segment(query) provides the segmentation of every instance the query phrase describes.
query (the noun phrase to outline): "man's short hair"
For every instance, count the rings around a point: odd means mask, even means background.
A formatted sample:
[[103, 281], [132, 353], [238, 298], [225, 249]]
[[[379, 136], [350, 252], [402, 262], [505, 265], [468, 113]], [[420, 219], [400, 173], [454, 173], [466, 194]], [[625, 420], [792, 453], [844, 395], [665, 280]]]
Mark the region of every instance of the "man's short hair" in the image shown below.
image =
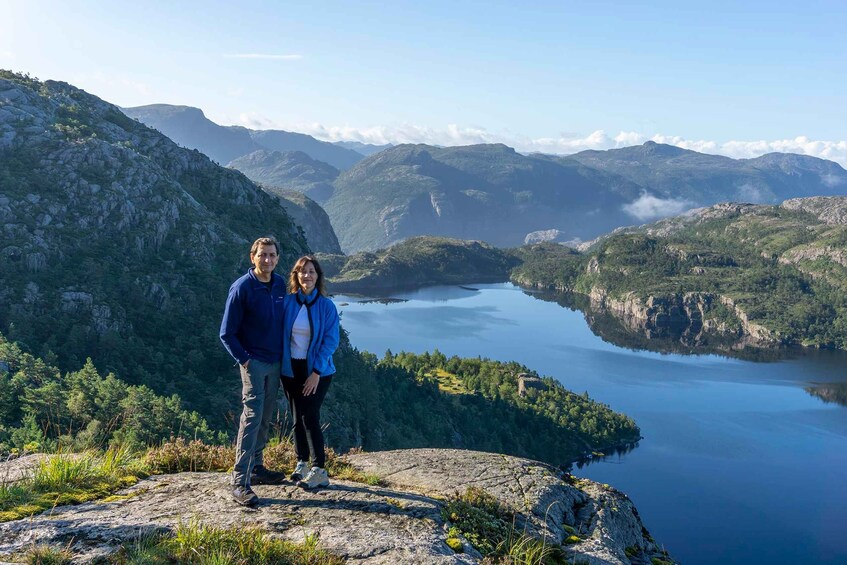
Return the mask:
[[272, 244], [275, 248], [278, 256], [280, 252], [279, 244], [277, 240], [271, 236], [266, 237], [262, 237], [257, 239], [253, 244], [250, 251], [250, 255], [253, 256], [257, 252], [260, 245], [268, 246]]

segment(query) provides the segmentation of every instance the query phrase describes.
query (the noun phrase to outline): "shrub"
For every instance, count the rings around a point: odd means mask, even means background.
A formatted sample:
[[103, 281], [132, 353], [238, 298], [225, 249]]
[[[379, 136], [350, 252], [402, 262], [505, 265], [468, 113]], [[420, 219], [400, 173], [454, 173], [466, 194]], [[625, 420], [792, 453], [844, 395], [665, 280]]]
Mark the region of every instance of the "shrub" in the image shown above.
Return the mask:
[[442, 518], [453, 524], [448, 533], [448, 545], [455, 550], [451, 542], [461, 544], [458, 535], [462, 535], [486, 558], [486, 562], [500, 562], [527, 565], [557, 563], [561, 561], [562, 553], [559, 547], [529, 535], [526, 531], [517, 532], [514, 527], [516, 516], [513, 511], [499, 502], [495, 497], [476, 487], [469, 487], [464, 494], [451, 497], [442, 509]]
[[182, 437], [165, 442], [159, 447], [149, 449], [146, 456], [146, 463], [152, 473], [170, 473], [207, 471], [226, 471], [232, 468], [235, 455], [233, 448], [217, 445], [210, 445], [198, 440], [187, 441]]

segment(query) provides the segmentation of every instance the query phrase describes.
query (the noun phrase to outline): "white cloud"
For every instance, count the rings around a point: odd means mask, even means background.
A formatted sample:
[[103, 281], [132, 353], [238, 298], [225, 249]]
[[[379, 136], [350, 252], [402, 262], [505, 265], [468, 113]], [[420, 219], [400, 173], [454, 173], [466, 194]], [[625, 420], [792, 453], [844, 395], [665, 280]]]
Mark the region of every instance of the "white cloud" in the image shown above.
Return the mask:
[[264, 116], [254, 112], [245, 112], [238, 115], [237, 124], [252, 129], [274, 129], [274, 125], [271, 120]]
[[631, 203], [623, 206], [623, 211], [641, 221], [648, 221], [660, 218], [679, 214], [692, 207], [692, 203], [683, 200], [669, 199], [661, 199], [645, 192], [642, 192], [639, 198]]
[[15, 55], [12, 51], [6, 50], [0, 50], [0, 60], [9, 60], [11, 61], [15, 59]]
[[812, 140], [805, 136], [799, 136], [793, 139], [744, 141], [733, 140], [724, 142], [701, 140], [687, 140], [678, 136], [672, 136], [654, 135], [651, 139], [659, 143], [665, 143], [705, 153], [718, 154], [738, 159], [745, 158], [754, 158], [767, 153], [775, 152], [796, 153], [831, 160], [847, 168], [847, 140], [837, 141]]
[[303, 58], [303, 56], [299, 54], [273, 54], [251, 53], [237, 53], [235, 54], [224, 54], [223, 57], [233, 59], [246, 59], [269, 60], [285, 60], [289, 61], [294, 60], [299, 60]]
[[736, 194], [736, 198], [738, 201], [752, 203], [764, 203], [766, 199], [761, 190], [761, 189], [749, 183], [745, 183], [737, 187]]
[[627, 146], [638, 145], [643, 143], [645, 139], [643, 135], [637, 132], [627, 132], [621, 131], [614, 139], [617, 147], [622, 147]]
[[821, 176], [821, 180], [824, 185], [831, 188], [844, 184], [844, 180], [834, 175], [828, 174]]
[[406, 123], [389, 126], [354, 127], [350, 126], [331, 126], [319, 123], [279, 123], [263, 117], [258, 121], [254, 113], [249, 120], [242, 118], [247, 114], [241, 114], [236, 123], [250, 127], [302, 132], [327, 141], [355, 141], [380, 145], [384, 144], [421, 143], [446, 146], [492, 143], [503, 143], [523, 153], [570, 154], [585, 150], [603, 150], [637, 145], [649, 140], [709, 154], [718, 154], [737, 159], [757, 157], [770, 152], [791, 152], [831, 160], [847, 168], [847, 141], [813, 140], [805, 136], [799, 136], [793, 139], [748, 141], [740, 140], [721, 141], [707, 140], [690, 140], [681, 136], [658, 134], [648, 135], [633, 131], [621, 131], [612, 137], [601, 129], [582, 136], [575, 134], [562, 134], [558, 136], [532, 138], [507, 131], [494, 132], [480, 126], [463, 126], [456, 124], [449, 124], [441, 128]]

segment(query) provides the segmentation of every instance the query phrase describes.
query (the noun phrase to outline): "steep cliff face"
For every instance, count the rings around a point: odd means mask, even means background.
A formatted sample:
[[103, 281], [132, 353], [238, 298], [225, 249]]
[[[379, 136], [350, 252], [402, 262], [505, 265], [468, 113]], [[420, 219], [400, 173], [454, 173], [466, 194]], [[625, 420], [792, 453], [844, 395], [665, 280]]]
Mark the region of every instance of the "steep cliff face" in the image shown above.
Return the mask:
[[131, 382], [144, 382], [190, 398], [190, 391], [213, 383], [229, 364], [216, 339], [220, 310], [230, 282], [246, 269], [250, 241], [261, 235], [274, 234], [282, 241], [283, 266], [307, 248], [300, 231], [276, 200], [236, 171], [220, 168], [199, 152], [180, 148], [165, 136], [125, 116], [118, 108], [65, 83], [38, 81], [4, 71], [0, 73], [0, 253], [0, 332], [33, 348], [37, 355], [56, 354], [61, 369], [75, 369], [90, 355], [99, 366], [109, 367]]
[[283, 190], [271, 188], [265, 188], [268, 192], [277, 195], [286, 211], [295, 223], [302, 228], [310, 250], [316, 252], [340, 254], [341, 248], [328, 216], [324, 210], [313, 200], [304, 194], [293, 190]]

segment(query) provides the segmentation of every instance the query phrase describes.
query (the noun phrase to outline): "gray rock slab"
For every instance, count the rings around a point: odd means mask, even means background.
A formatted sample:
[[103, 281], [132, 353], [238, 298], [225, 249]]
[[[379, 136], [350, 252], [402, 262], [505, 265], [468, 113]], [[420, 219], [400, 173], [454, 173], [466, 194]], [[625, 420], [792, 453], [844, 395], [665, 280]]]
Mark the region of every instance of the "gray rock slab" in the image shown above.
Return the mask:
[[44, 454], [30, 454], [24, 456], [6, 460], [0, 463], [0, 483], [5, 484], [15, 483], [27, 477], [31, 476], [34, 470], [38, 465], [42, 461], [48, 456]]
[[[386, 487], [336, 480], [327, 488], [309, 492], [289, 484], [253, 487], [261, 500], [256, 508], [242, 508], [233, 502], [227, 473], [187, 473], [153, 476], [119, 492], [116, 500], [59, 507], [30, 518], [0, 524], [0, 560], [17, 558], [36, 543], [71, 548], [80, 564], [111, 555], [123, 542], [153, 531], [170, 530], [193, 521], [221, 528], [258, 527], [278, 538], [302, 543], [309, 536], [317, 536], [319, 546], [354, 563], [379, 564], [429, 564], [478, 563], [482, 557], [466, 543], [467, 553], [456, 553], [445, 544], [449, 525], [440, 517], [445, 498], [475, 485], [517, 511], [516, 528], [558, 544], [564, 542], [573, 530], [579, 534], [580, 542], [563, 546], [570, 560], [593, 565], [623, 565], [649, 563], [652, 555], [660, 555], [628, 497], [613, 488], [573, 477], [540, 462], [497, 454], [445, 449], [414, 449], [349, 455], [348, 460], [361, 471], [383, 477]], [[0, 473], [23, 478], [40, 458], [32, 456], [0, 464]]]
[[172, 529], [181, 523], [197, 522], [224, 528], [261, 527], [274, 536], [301, 543], [308, 535], [317, 535], [320, 547], [346, 558], [351, 562], [372, 564], [411, 563], [434, 564], [475, 562], [473, 556], [454, 553], [445, 543], [446, 535], [440, 516], [438, 501], [418, 494], [342, 481], [334, 481], [330, 488], [309, 492], [292, 485], [258, 486], [254, 489], [262, 500], [255, 509], [241, 508], [231, 499], [228, 475], [219, 473], [182, 473], [151, 477], [119, 493], [133, 497], [111, 502], [98, 501], [74, 506], [58, 507], [49, 512], [28, 519], [0, 524], [0, 557], [21, 553], [37, 543], [71, 548], [82, 562], [112, 554], [124, 540], [130, 540], [146, 532]]
[[631, 559], [626, 551], [646, 558], [647, 563], [659, 550], [643, 526], [634, 505], [625, 494], [608, 486], [569, 476], [552, 466], [534, 461], [500, 454], [448, 449], [411, 449], [405, 450], [365, 453], [348, 456], [349, 461], [364, 472], [381, 476], [392, 487], [414, 490], [443, 498], [463, 491], [472, 486], [483, 489], [519, 513], [517, 527], [557, 543], [562, 543], [570, 536], [569, 527], [576, 531], [582, 541], [564, 546], [571, 560], [592, 565], [627, 564], [640, 562], [638, 558]]

